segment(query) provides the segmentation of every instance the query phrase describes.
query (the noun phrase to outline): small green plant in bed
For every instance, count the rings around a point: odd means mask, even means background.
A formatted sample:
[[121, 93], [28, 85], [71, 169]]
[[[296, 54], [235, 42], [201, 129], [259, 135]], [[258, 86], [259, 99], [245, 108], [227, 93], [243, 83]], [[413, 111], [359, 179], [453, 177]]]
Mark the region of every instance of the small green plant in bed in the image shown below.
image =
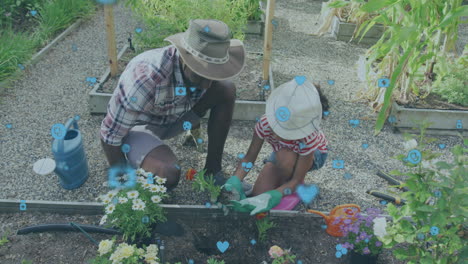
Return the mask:
[[[133, 242], [136, 237], [148, 237], [151, 235], [150, 228], [152, 224], [166, 221], [163, 208], [159, 206], [163, 198], [167, 197], [165, 183], [166, 179], [157, 176], [140, 168], [136, 172], [136, 178], [135, 185], [131, 188], [118, 188], [111, 191], [104, 195], [100, 195], [97, 199], [101, 201], [106, 205], [105, 210], [105, 214], [101, 220], [100, 225], [104, 225], [109, 227], [116, 226], [119, 230], [123, 232], [124, 239], [130, 238]], [[130, 181], [130, 175], [125, 174], [121, 177], [126, 181]]]
[[205, 176], [206, 169], [201, 171], [196, 174], [195, 175], [192, 185], [192, 189], [193, 189], [200, 192], [208, 191], [210, 195], [210, 200], [213, 204], [217, 201], [219, 196], [221, 192], [221, 187], [214, 184], [215, 182], [213, 178], [213, 175], [207, 176]]
[[215, 259], [211, 258], [207, 260], [207, 264], [225, 264], [224, 260], [221, 260], [219, 261]]
[[[398, 243], [406, 246], [403, 248], [397, 248], [392, 251], [397, 259], [406, 261], [410, 264], [463, 263], [458, 261], [468, 258], [468, 245], [467, 241], [468, 227], [467, 223], [468, 211], [468, 173], [467, 169], [468, 159], [468, 139], [462, 139], [463, 144], [457, 145], [451, 149], [453, 156], [453, 162], [446, 162], [438, 159], [442, 154], [432, 152], [426, 145], [437, 140], [437, 139], [423, 137], [428, 124], [423, 124], [419, 138], [419, 144], [412, 151], [417, 150], [420, 154], [420, 158], [404, 154], [395, 157], [400, 160], [407, 166], [414, 169], [409, 173], [403, 173], [396, 170], [390, 173], [394, 175], [405, 175], [409, 177], [403, 185], [410, 190], [400, 195], [407, 202], [399, 208], [389, 203], [386, 210], [392, 219], [386, 229], [388, 234], [381, 239], [385, 248], [394, 248]], [[404, 134], [405, 138], [411, 138], [416, 139], [414, 135]], [[412, 163], [405, 161], [405, 157], [412, 160]], [[414, 164], [415, 160], [420, 162]]]
[[[262, 242], [265, 242], [267, 238], [267, 231], [271, 229], [272, 228], [276, 227], [276, 224], [269, 219], [268, 217], [264, 216], [265, 214], [263, 213], [261, 214], [259, 214], [256, 216], [257, 220], [255, 223], [256, 223], [258, 234], [258, 240]], [[263, 214], [263, 218], [262, 216]]]
[[246, 8], [237, 1], [225, 0], [149, 0], [145, 1], [135, 0], [128, 0], [125, 6], [130, 6], [135, 13], [143, 22], [146, 29], [135, 37], [135, 46], [138, 51], [146, 47], [153, 48], [162, 47], [168, 45], [168, 42], [162, 41], [169, 35], [186, 31], [189, 25], [189, 21], [193, 19], [215, 19], [220, 20], [228, 25], [234, 38], [243, 40], [244, 36], [243, 29], [247, 26], [248, 17], [256, 14], [245, 12], [246, 9], [250, 10], [250, 6]]
[[450, 103], [453, 103], [468, 107], [468, 63], [465, 62], [468, 60], [468, 45], [467, 45], [463, 54], [464, 55], [456, 60], [449, 58], [445, 61], [438, 63], [438, 67], [435, 71], [439, 73], [436, 81], [432, 83], [432, 87], [430, 89], [435, 93], [439, 95]]

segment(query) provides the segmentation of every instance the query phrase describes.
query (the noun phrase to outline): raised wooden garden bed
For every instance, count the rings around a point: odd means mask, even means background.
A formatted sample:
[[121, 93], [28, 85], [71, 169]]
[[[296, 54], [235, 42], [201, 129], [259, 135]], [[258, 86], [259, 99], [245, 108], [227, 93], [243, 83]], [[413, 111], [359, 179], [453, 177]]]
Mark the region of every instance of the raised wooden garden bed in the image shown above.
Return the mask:
[[[259, 241], [254, 217], [247, 214], [234, 213], [224, 216], [223, 211], [215, 206], [208, 208], [204, 206], [163, 205], [168, 221], [176, 223], [182, 227], [183, 232], [173, 236], [166, 236], [156, 232], [152, 233], [151, 243], [157, 244], [157, 238], [164, 240], [165, 246], [162, 263], [174, 263], [178, 261], [186, 264], [190, 258], [196, 263], [206, 263], [208, 258], [222, 259], [227, 263], [260, 263], [264, 261], [272, 263], [267, 250], [273, 245], [277, 245], [285, 249], [289, 249], [304, 263], [347, 263], [346, 255], [340, 259], [335, 258], [335, 247], [339, 240], [328, 235], [322, 228], [324, 221], [321, 217], [314, 214], [291, 211], [271, 211], [269, 217], [277, 226], [267, 232], [266, 242]], [[61, 223], [68, 223], [71, 215], [80, 215], [79, 219], [71, 220], [77, 224], [85, 224], [98, 225], [99, 220], [90, 216], [103, 215], [104, 207], [101, 203], [36, 201], [26, 201], [27, 211], [19, 211], [19, 200], [0, 200], [0, 221], [6, 217], [2, 214], [14, 214], [13, 219], [21, 217], [21, 224], [14, 224], [15, 230], [31, 225]], [[84, 244], [91, 243], [83, 234], [71, 236], [70, 232], [50, 232], [46, 235], [33, 233], [24, 235], [15, 235], [13, 240], [9, 246], [11, 252], [23, 252], [28, 258], [35, 257], [34, 252], [24, 241], [46, 241], [48, 245], [57, 245], [61, 242], [63, 247], [69, 247], [69, 239], [63, 240], [64, 235], [70, 238], [76, 243]], [[380, 257], [381, 263], [398, 263], [391, 256], [390, 250], [386, 250]], [[216, 245], [218, 241], [230, 243], [228, 248], [223, 254], [218, 250]], [[111, 239], [113, 235], [90, 233], [96, 239]], [[46, 263], [58, 263], [50, 253], [44, 256]], [[47, 218], [46, 222], [33, 222], [29, 220], [32, 216], [39, 219]], [[88, 260], [96, 254], [94, 249], [87, 256]], [[47, 216], [48, 213], [58, 214], [64, 216]], [[256, 239], [256, 243], [251, 243], [252, 239]], [[79, 256], [72, 259], [80, 259]]]
[[[466, 137], [468, 134], [468, 108], [458, 107], [453, 107], [445, 106], [447, 107], [436, 106], [433, 100], [430, 107], [422, 103], [416, 104], [412, 104], [404, 106], [397, 103], [393, 102], [390, 115], [395, 117], [396, 122], [390, 122], [396, 131], [415, 133], [419, 134], [420, 130], [418, 129], [414, 130], [413, 128], [417, 127], [417, 122], [424, 120], [432, 123], [427, 129], [426, 133], [429, 135], [436, 135], [457, 136], [461, 134]], [[442, 108], [440, 109], [432, 109], [435, 107]]]
[[[271, 67], [269, 73], [269, 83], [270, 89], [262, 92], [263, 88], [259, 86], [261, 80], [263, 64], [262, 53], [254, 53], [248, 52], [246, 66], [242, 72], [231, 80], [236, 84], [237, 90], [237, 97], [233, 119], [236, 120], [255, 120], [265, 112], [265, 102], [271, 90], [275, 88], [275, 84], [273, 80], [273, 75]], [[114, 77], [110, 77], [110, 68], [108, 67], [103, 75], [98, 80], [89, 94], [89, 109], [92, 114], [102, 114], [107, 112], [107, 105], [118, 82], [121, 74], [130, 60], [136, 55], [126, 44], [118, 54], [119, 70], [119, 74]], [[281, 84], [290, 80], [295, 77], [278, 73], [278, 83]], [[205, 117], [209, 117], [209, 111]]]
[[[332, 23], [331, 29], [331, 33], [333, 37], [337, 40], [342, 41], [350, 41], [356, 29], [356, 24], [343, 22], [336, 16], [334, 16]], [[352, 43], [375, 44], [380, 39], [383, 34], [384, 30], [384, 26], [380, 25], [373, 25], [360, 41], [361, 35], [353, 39]], [[325, 17], [328, 12], [330, 12], [330, 8], [326, 5], [329, 3], [322, 3], [321, 17]]]

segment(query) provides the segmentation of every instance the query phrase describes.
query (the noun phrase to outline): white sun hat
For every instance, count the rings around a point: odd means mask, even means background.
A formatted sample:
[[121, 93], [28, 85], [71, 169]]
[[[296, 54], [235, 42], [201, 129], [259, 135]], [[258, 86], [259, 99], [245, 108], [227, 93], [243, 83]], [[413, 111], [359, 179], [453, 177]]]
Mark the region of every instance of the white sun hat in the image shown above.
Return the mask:
[[297, 76], [292, 80], [279, 86], [271, 92], [266, 104], [266, 118], [274, 133], [283, 138], [289, 140], [297, 140], [308, 136], [316, 131], [320, 130], [320, 124], [322, 117], [322, 106], [320, 100], [319, 94], [315, 86], [307, 80], [305, 76]]

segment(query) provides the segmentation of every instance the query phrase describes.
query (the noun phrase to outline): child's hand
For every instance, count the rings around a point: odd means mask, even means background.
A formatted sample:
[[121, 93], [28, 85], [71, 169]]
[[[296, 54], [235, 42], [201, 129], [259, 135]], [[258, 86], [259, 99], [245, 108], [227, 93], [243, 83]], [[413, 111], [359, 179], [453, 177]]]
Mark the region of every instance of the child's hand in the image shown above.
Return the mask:
[[249, 198], [238, 201], [231, 201], [232, 207], [233, 205], [233, 210], [241, 212], [249, 212], [250, 210], [250, 215], [253, 215], [271, 210], [272, 208], [276, 206], [280, 203], [283, 196], [281, 192], [275, 190], [271, 190], [254, 197]]
[[243, 190], [242, 184], [240, 180], [237, 176], [231, 176], [228, 180], [224, 185], [224, 189], [227, 191], [232, 193], [233, 197], [230, 198], [233, 200], [238, 200], [236, 201], [242, 200], [246, 198], [246, 196]]

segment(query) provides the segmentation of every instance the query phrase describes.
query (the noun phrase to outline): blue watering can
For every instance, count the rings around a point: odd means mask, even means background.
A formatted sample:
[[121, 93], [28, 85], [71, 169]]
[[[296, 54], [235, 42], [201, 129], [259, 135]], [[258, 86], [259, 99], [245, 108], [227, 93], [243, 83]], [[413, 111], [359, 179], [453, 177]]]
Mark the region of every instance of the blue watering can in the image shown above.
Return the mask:
[[[70, 118], [65, 125], [65, 129], [66, 133], [64, 139], [54, 139], [52, 146], [52, 151], [57, 165], [55, 169], [55, 173], [58, 174], [61, 186], [65, 189], [69, 190], [79, 188], [88, 178], [88, 172], [89, 174], [87, 159], [83, 146], [81, 133], [78, 129], [77, 120], [74, 118]], [[74, 129], [70, 129], [71, 124], [73, 124]]]

